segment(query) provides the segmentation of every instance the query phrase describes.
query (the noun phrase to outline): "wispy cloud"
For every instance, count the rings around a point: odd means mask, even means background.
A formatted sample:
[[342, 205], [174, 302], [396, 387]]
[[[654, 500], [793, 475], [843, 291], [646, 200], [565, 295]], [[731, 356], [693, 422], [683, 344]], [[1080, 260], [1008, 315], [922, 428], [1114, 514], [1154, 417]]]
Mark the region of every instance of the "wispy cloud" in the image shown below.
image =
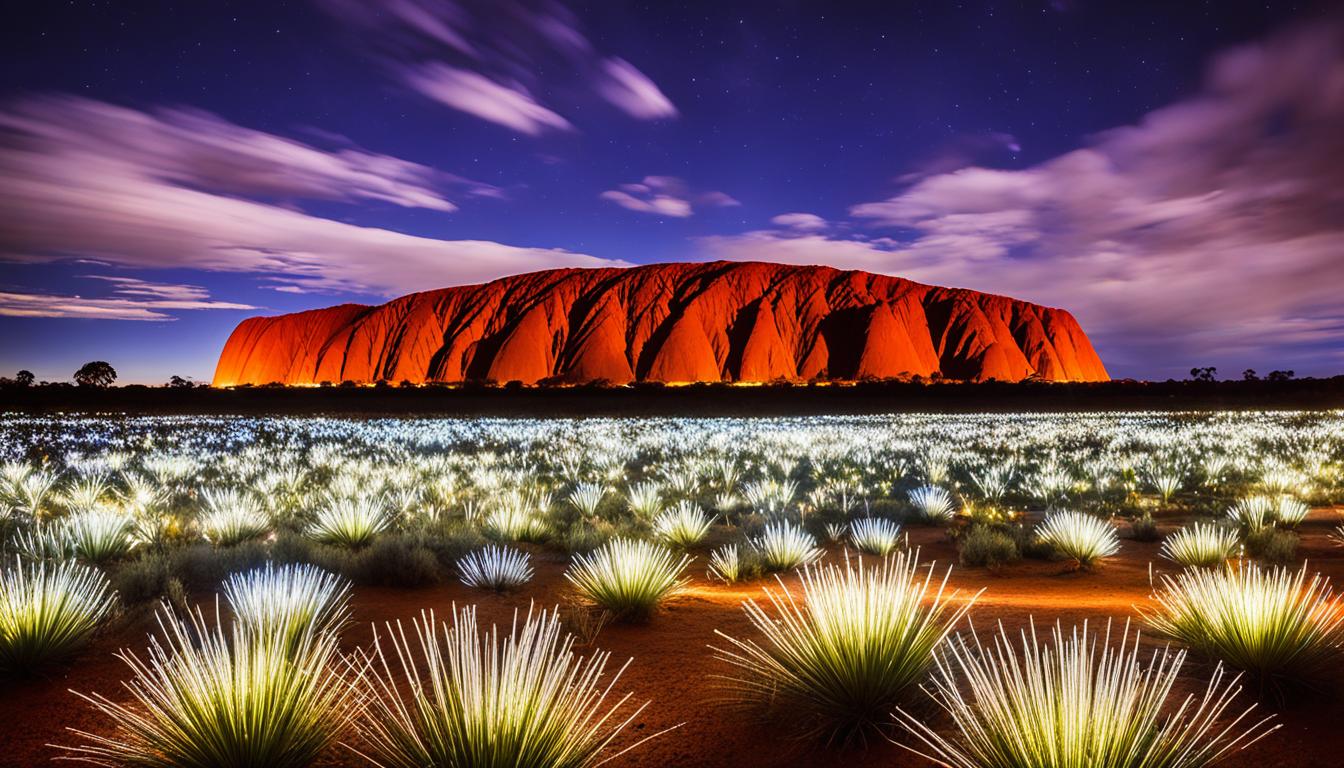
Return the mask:
[[1344, 307], [1338, 292], [1344, 281], [1344, 119], [1344, 37], [1338, 24], [1320, 24], [1226, 53], [1214, 61], [1200, 95], [1151, 113], [1136, 125], [1101, 133], [1087, 146], [1031, 168], [1009, 171], [972, 167], [930, 175], [888, 199], [855, 205], [850, 215], [872, 235], [799, 233], [796, 229], [765, 230], [701, 241], [715, 256], [833, 264], [899, 274], [919, 280], [1005, 293], [1071, 309], [1098, 343], [1113, 370], [1149, 370], [1164, 363], [1173, 374], [1196, 363], [1218, 364], [1229, 370], [1258, 358], [1308, 364], [1322, 344], [1344, 345]]
[[572, 130], [573, 126], [563, 117], [537, 103], [521, 84], [503, 85], [477, 73], [439, 63], [432, 63], [408, 72], [406, 76], [409, 83], [426, 95], [450, 107], [529, 135], [538, 135], [548, 130]]
[[678, 114], [674, 105], [651, 80], [627, 61], [617, 58], [604, 60], [601, 66], [607, 77], [598, 81], [597, 86], [599, 92], [611, 103], [635, 118], [650, 120], [674, 117]]
[[18, 317], [102, 319], [142, 321], [170, 321], [176, 318], [167, 311], [234, 310], [254, 310], [258, 307], [240, 303], [213, 301], [205, 288], [193, 285], [160, 283], [134, 278], [115, 276], [84, 275], [83, 278], [106, 282], [112, 286], [109, 296], [99, 297], [21, 292], [0, 292], [0, 316]]
[[805, 232], [827, 229], [828, 223], [823, 217], [814, 214], [803, 212], [795, 212], [776, 215], [771, 220], [771, 224], [791, 230]]
[[668, 217], [683, 218], [693, 215], [697, 209], [732, 207], [742, 204], [722, 191], [693, 192], [683, 179], [670, 176], [646, 176], [642, 181], [620, 185], [617, 189], [601, 192], [599, 197], [629, 210]]
[[612, 266], [614, 262], [559, 249], [527, 248], [480, 240], [437, 240], [327, 219], [305, 213], [299, 205], [306, 199], [364, 199], [445, 211], [455, 206], [444, 191], [455, 189], [465, 195], [493, 194], [494, 188], [453, 177], [398, 158], [349, 149], [329, 153], [285, 138], [246, 129], [211, 115], [178, 111], [144, 112], [71, 97], [20, 101], [0, 115], [0, 259], [31, 261], [82, 258], [135, 267], [180, 268], [256, 273], [310, 290], [348, 290], [391, 295], [559, 266]]
[[556, 0], [392, 0], [377, 4], [358, 0], [315, 0], [336, 19], [358, 33], [359, 44], [366, 46], [391, 74], [416, 91], [451, 108], [528, 135], [575, 129], [563, 113], [595, 98], [638, 120], [675, 118], [679, 112], [660, 88], [629, 61], [599, 52], [574, 14]]

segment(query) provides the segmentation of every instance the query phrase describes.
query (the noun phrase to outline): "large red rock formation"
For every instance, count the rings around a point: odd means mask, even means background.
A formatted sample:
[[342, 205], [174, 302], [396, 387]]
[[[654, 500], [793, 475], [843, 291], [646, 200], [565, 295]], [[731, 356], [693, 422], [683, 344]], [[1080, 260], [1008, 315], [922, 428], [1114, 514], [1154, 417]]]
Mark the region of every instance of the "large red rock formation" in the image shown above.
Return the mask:
[[214, 378], [214, 385], [330, 382], [509, 380], [625, 383], [638, 380], [674, 382], [851, 379], [942, 375], [951, 379], [1015, 381], [1034, 376], [1048, 380], [1099, 381], [1109, 376], [1076, 320], [1066, 311], [973, 291], [926, 286], [900, 278], [823, 267], [717, 262], [665, 264], [625, 269], [561, 269], [507, 277], [486, 284], [448, 288], [409, 295], [378, 306], [345, 305], [274, 317], [249, 318], [236, 328], [222, 352]]

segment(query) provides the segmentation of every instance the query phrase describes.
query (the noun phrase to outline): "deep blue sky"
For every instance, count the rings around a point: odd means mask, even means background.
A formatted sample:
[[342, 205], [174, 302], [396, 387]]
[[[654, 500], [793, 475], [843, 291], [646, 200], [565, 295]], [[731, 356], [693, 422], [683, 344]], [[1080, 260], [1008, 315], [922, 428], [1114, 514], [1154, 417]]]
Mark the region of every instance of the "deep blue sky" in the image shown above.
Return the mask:
[[[1153, 141], [1113, 147], [1107, 133], [1163, 108], [1193, 106], [1171, 122], [1199, 124], [1199, 100], [1224, 94], [1207, 76], [1223, 52], [1278, 39], [1287, 51], [1304, 49], [1300, 20], [1322, 18], [1316, 4], [1231, 2], [617, 3], [520, 4], [531, 16], [504, 19], [512, 4], [500, 2], [458, 27], [459, 46], [394, 13], [369, 20], [338, 0], [297, 2], [37, 3], [5, 26], [0, 88], [0, 171], [33, 183], [0, 194], [11, 212], [0, 219], [0, 375], [25, 366], [45, 379], [64, 379], [84, 359], [107, 358], [128, 381], [160, 382], [173, 372], [207, 379], [226, 335], [242, 317], [388, 296], [555, 264], [757, 257], [874, 269], [1066, 306], [1093, 336], [1113, 375], [1166, 378], [1199, 363], [1326, 374], [1343, 370], [1338, 309], [1308, 290], [1257, 306], [1247, 327], [1233, 328], [1234, 306], [1145, 324], [1127, 316], [1153, 315], [1142, 299], [1162, 277], [1144, 269], [1116, 278], [1130, 289], [1092, 295], [1098, 272], [1054, 263], [1084, 253], [1153, 264], [1167, 258], [1227, 259], [1252, 274], [1263, 242], [1234, 231], [1209, 256], [1198, 230], [1152, 242], [1153, 218], [1110, 232], [1105, 211], [1057, 213], [1075, 177], [1060, 159], [1081, 148], [1098, 148], [1122, 174], [1183, 146], [1181, 131], [1152, 127]], [[466, 257], [446, 242], [440, 262], [401, 270], [395, 245], [381, 276], [378, 253], [329, 253], [307, 243], [306, 223], [290, 220], [247, 236], [246, 249], [306, 254], [301, 281], [285, 282], [289, 266], [174, 255], [172, 232], [148, 245], [141, 236], [169, 203], [88, 213], [142, 172], [149, 188], [206, 192], [213, 201], [245, 200], [284, 213], [444, 241], [483, 241], [539, 251], [495, 262], [489, 246]], [[438, 197], [428, 207], [360, 190], [344, 167], [298, 190], [269, 187], [230, 159], [273, 138], [326, 158], [347, 150], [412, 164], [385, 177]], [[412, 76], [435, 63], [527, 95], [543, 116], [527, 126], [483, 116], [479, 93], [466, 110]], [[1190, 176], [1132, 171], [1123, 189], [1141, 191], [1144, 211], [1266, 181], [1218, 177], [1174, 192]], [[957, 208], [985, 187], [960, 170], [1020, 171], [999, 178], [1016, 188], [1049, 189]], [[1234, 96], [1216, 107], [1258, 126], [1251, 146], [1200, 167], [1224, 166], [1278, 138], [1263, 118], [1245, 118]], [[1336, 237], [1325, 212], [1270, 243], [1298, 255], [1303, 237]], [[209, 255], [233, 246], [215, 208], [182, 206], [217, 227], [197, 245]], [[1291, 65], [1252, 62], [1247, 93], [1291, 80]], [[608, 95], [613, 61], [623, 62], [652, 93]], [[455, 3], [402, 0], [438, 20], [465, 18]], [[1259, 290], [1296, 291], [1318, 263], [1308, 254], [1296, 273]], [[1197, 283], [1163, 299], [1164, 306], [1205, 304]], [[619, 204], [660, 194], [679, 216]], [[990, 216], [1006, 208], [1027, 211], [1007, 237]], [[994, 239], [993, 267], [981, 269], [965, 252]], [[1032, 280], [1001, 279], [1018, 262], [1032, 266]], [[816, 224], [771, 220], [790, 212], [812, 214]], [[154, 320], [87, 318], [93, 312], [121, 317], [149, 312]], [[940, 240], [949, 221], [975, 229]], [[141, 305], [166, 298], [199, 308]], [[1093, 194], [1092, 179], [1079, 177], [1078, 196]], [[199, 136], [210, 137], [208, 153], [190, 149]], [[966, 188], [938, 195], [943, 180]], [[1241, 209], [1206, 212], [1223, 221]], [[110, 171], [87, 158], [115, 159]], [[103, 145], [114, 133], [136, 139]], [[1285, 104], [1302, 93], [1286, 86]]]

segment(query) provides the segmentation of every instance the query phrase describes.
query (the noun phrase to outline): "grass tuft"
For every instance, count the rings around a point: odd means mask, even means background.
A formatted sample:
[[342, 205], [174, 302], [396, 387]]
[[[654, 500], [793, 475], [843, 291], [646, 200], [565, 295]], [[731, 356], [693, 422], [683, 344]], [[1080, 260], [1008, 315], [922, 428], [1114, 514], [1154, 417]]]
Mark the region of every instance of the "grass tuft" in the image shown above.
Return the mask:
[[976, 597], [960, 602], [945, 587], [950, 569], [936, 582], [932, 565], [921, 566], [917, 553], [900, 553], [868, 568], [860, 557], [840, 565], [808, 566], [800, 575], [801, 598], [796, 598], [780, 580], [780, 590], [765, 589], [772, 612], [749, 599], [743, 608], [764, 641], [738, 639], [716, 631], [730, 645], [714, 649], [717, 657], [734, 668], [724, 679], [734, 700], [789, 722], [799, 735], [845, 740], [860, 739], [891, 724], [893, 708], [926, 676], [935, 649], [969, 609]]
[[577, 589], [581, 597], [588, 602], [610, 611], [616, 620], [646, 621], [662, 601], [680, 592], [689, 580], [681, 577], [691, 558], [686, 555], [677, 558], [670, 550], [650, 542], [616, 538], [587, 555], [576, 555], [565, 576]]
[[469, 553], [456, 563], [460, 581], [467, 586], [498, 591], [504, 591], [516, 588], [526, 583], [532, 578], [533, 570], [530, 564], [530, 556], [525, 552], [505, 546], [487, 545], [479, 550]]
[[1059, 554], [1076, 561], [1084, 568], [1092, 567], [1100, 560], [1119, 552], [1120, 544], [1114, 528], [1109, 522], [1090, 514], [1074, 511], [1058, 511], [1048, 514], [1035, 531], [1037, 540], [1054, 548]]
[[1222, 666], [1216, 668], [1206, 688], [1184, 698], [1172, 693], [1184, 663], [1185, 651], [1155, 650], [1147, 664], [1140, 659], [1139, 636], [1126, 626], [1118, 647], [1110, 643], [1110, 624], [1104, 634], [1089, 634], [1086, 622], [1067, 636], [1057, 624], [1051, 643], [1040, 641], [1034, 626], [1021, 634], [1021, 654], [1006, 629], [1001, 627], [991, 650], [958, 636], [940, 653], [931, 684], [925, 690], [951, 718], [954, 728], [946, 737], [930, 728], [923, 719], [900, 709], [897, 715], [904, 729], [922, 744], [923, 750], [906, 748], [949, 768], [982, 768], [986, 766], [1030, 766], [1034, 768], [1201, 768], [1251, 744], [1276, 729], [1268, 717], [1252, 722], [1253, 705], [1237, 714], [1232, 705], [1240, 689], [1237, 677], [1226, 681]]
[[[573, 652], [574, 637], [564, 634], [556, 613], [530, 611], [520, 624], [516, 613], [512, 629], [502, 636], [496, 627], [480, 632], [474, 607], [455, 611], [454, 623], [437, 624], [431, 612], [414, 622], [414, 640], [399, 624], [387, 626], [387, 637], [376, 636], [357, 721], [366, 759], [385, 768], [422, 768], [426, 766], [509, 766], [517, 768], [592, 768], [621, 753], [610, 754], [612, 741], [643, 711], [643, 705], [623, 714], [629, 694], [608, 705], [607, 698], [625, 667], [604, 679], [609, 653], [597, 652], [581, 656]], [[655, 734], [633, 744], [628, 750], [660, 734]]]
[[165, 608], [158, 621], [165, 640], [153, 638], [145, 660], [126, 650], [118, 655], [131, 668], [132, 678], [124, 684], [133, 700], [124, 705], [96, 693], [79, 695], [114, 723], [111, 736], [71, 729], [86, 743], [62, 748], [69, 758], [108, 767], [139, 766], [146, 768], [300, 768], [310, 765], [335, 739], [350, 719], [349, 684], [342, 670], [335, 634], [306, 632], [294, 643], [280, 633], [258, 634], [237, 623], [227, 631], [217, 613], [211, 626], [198, 609], [185, 622], [172, 617]]
[[27, 672], [69, 654], [83, 644], [110, 612], [115, 599], [115, 593], [110, 592], [108, 580], [101, 572], [72, 562], [24, 564], [17, 557], [13, 565], [0, 571], [0, 670], [9, 673]]
[[1226, 527], [1205, 523], [1195, 523], [1172, 534], [1162, 543], [1161, 556], [1187, 567], [1208, 567], [1222, 565], [1237, 554], [1240, 545], [1236, 531]]
[[1317, 573], [1308, 580], [1306, 566], [1296, 572], [1282, 567], [1263, 568], [1251, 563], [1239, 567], [1216, 570], [1186, 570], [1174, 576], [1161, 576], [1161, 588], [1153, 597], [1157, 608], [1143, 612], [1147, 623], [1162, 635], [1177, 639], [1199, 652], [1249, 674], [1262, 688], [1290, 681], [1307, 681], [1336, 662], [1344, 645], [1344, 603], [1332, 591], [1327, 580]]

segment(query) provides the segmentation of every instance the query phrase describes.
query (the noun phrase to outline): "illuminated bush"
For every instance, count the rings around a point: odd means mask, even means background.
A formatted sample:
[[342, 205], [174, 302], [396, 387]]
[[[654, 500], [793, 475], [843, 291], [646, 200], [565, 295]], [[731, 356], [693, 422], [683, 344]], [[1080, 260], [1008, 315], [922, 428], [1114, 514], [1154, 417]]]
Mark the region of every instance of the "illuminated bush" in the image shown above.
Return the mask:
[[526, 583], [532, 578], [533, 572], [528, 553], [504, 546], [488, 545], [481, 549], [468, 554], [458, 561], [457, 565], [460, 581], [467, 586], [498, 591], [513, 589]]
[[670, 544], [684, 548], [692, 547], [702, 541], [710, 529], [712, 523], [711, 518], [693, 503], [684, 500], [672, 508], [659, 514], [653, 522], [653, 531], [657, 537]]
[[760, 570], [760, 563], [753, 550], [740, 548], [737, 544], [727, 544], [711, 552], [709, 559], [708, 574], [711, 578], [731, 584], [756, 576]]
[[269, 531], [270, 522], [260, 502], [253, 496], [235, 489], [220, 490], [205, 490], [202, 495], [205, 502], [205, 510], [198, 522], [203, 536], [212, 544], [219, 546], [231, 546], [263, 536]]
[[1162, 545], [1161, 552], [1163, 557], [1188, 567], [1203, 567], [1220, 565], [1236, 555], [1240, 546], [1239, 539], [1235, 531], [1228, 528], [1206, 523], [1195, 523], [1169, 535]]
[[1021, 650], [1002, 626], [991, 649], [956, 636], [939, 656], [931, 684], [925, 688], [952, 720], [952, 731], [944, 736], [927, 726], [925, 718], [899, 709], [897, 716], [905, 730], [922, 744], [920, 749], [906, 747], [950, 768], [983, 768], [987, 766], [1029, 766], [1033, 768], [1199, 768], [1210, 764], [1276, 730], [1267, 719], [1253, 720], [1253, 706], [1239, 712], [1232, 704], [1241, 687], [1217, 667], [1205, 689], [1187, 697], [1172, 691], [1184, 664], [1185, 651], [1155, 650], [1146, 664], [1142, 662], [1138, 634], [1125, 629], [1119, 646], [1111, 645], [1109, 627], [1104, 635], [1089, 634], [1086, 624], [1066, 636], [1057, 625], [1052, 642], [1039, 640], [1034, 627], [1021, 637]]
[[292, 645], [297, 645], [301, 636], [309, 632], [322, 633], [337, 633], [348, 620], [350, 588], [346, 580], [311, 565], [285, 565], [277, 567], [269, 563], [260, 568], [232, 575], [225, 582], [222, 591], [237, 623], [243, 628], [262, 635], [279, 634], [287, 638]]
[[1257, 531], [1273, 523], [1275, 514], [1275, 503], [1272, 498], [1265, 496], [1250, 496], [1240, 500], [1227, 510], [1227, 517], [1248, 533]]
[[944, 489], [931, 485], [927, 485], [911, 490], [907, 496], [914, 508], [917, 519], [928, 524], [940, 524], [948, 522], [955, 516], [955, 506], [951, 494]]
[[1108, 521], [1086, 513], [1071, 511], [1051, 512], [1034, 531], [1037, 540], [1048, 545], [1065, 557], [1075, 560], [1083, 567], [1090, 567], [1102, 559], [1118, 552], [1120, 544], [1114, 528]]
[[623, 713], [628, 695], [609, 705], [606, 698], [623, 670], [606, 677], [607, 653], [576, 654], [573, 637], [563, 634], [558, 616], [550, 612], [530, 613], [506, 634], [479, 631], [474, 608], [464, 608], [450, 624], [437, 625], [431, 612], [414, 622], [414, 641], [399, 626], [388, 626], [387, 638], [377, 637], [357, 724], [368, 759], [387, 768], [422, 768], [426, 766], [484, 766], [593, 768], [610, 758], [611, 743], [644, 706]]
[[801, 596], [795, 596], [780, 581], [780, 590], [766, 589], [770, 611], [750, 600], [743, 607], [762, 640], [740, 639], [717, 632], [730, 645], [715, 649], [717, 657], [733, 667], [725, 679], [733, 696], [743, 704], [762, 709], [766, 716], [787, 721], [802, 735], [847, 738], [863, 736], [890, 723], [892, 710], [924, 677], [933, 660], [933, 652], [975, 600], [957, 603], [945, 589], [947, 575], [937, 582], [931, 567], [919, 565], [916, 554], [902, 553], [867, 568], [861, 559], [841, 565], [808, 566], [800, 575]]
[[688, 581], [681, 576], [691, 558], [684, 555], [678, 558], [668, 549], [649, 542], [618, 538], [611, 541], [587, 555], [576, 555], [565, 576], [577, 589], [583, 599], [609, 611], [618, 619], [638, 621], [647, 619], [656, 609], [660, 602], [680, 591]]
[[217, 619], [209, 625], [198, 611], [185, 622], [163, 615], [159, 623], [165, 639], [152, 638], [146, 659], [126, 650], [118, 655], [131, 669], [131, 679], [125, 684], [132, 700], [125, 705], [97, 693], [79, 695], [111, 721], [110, 736], [73, 730], [85, 743], [63, 748], [70, 757], [102, 765], [160, 768], [299, 768], [310, 765], [337, 737], [349, 720], [349, 684], [344, 675], [334, 634], [303, 633], [295, 643], [280, 633], [258, 634], [236, 623], [230, 631]]
[[126, 557], [136, 546], [134, 519], [117, 511], [102, 509], [91, 509], [70, 516], [61, 521], [61, 534], [76, 557], [89, 563], [103, 564]]
[[849, 528], [850, 541], [861, 552], [878, 556], [886, 556], [900, 545], [900, 526], [888, 520], [880, 518], [866, 518], [854, 521]]
[[358, 548], [366, 545], [389, 526], [390, 520], [380, 500], [372, 497], [342, 498], [333, 500], [320, 509], [316, 519], [307, 531], [309, 537], [321, 543], [349, 548]]
[[22, 672], [69, 654], [83, 644], [110, 612], [115, 597], [101, 572], [72, 562], [26, 564], [16, 559], [0, 572], [0, 671]]
[[1282, 680], [1308, 679], [1335, 662], [1344, 643], [1344, 606], [1323, 577], [1316, 573], [1308, 582], [1306, 567], [1296, 571], [1280, 567], [1264, 568], [1247, 563], [1241, 567], [1216, 570], [1188, 570], [1174, 576], [1161, 576], [1161, 589], [1153, 596], [1157, 607], [1144, 613], [1146, 621], [1158, 632], [1182, 642], [1205, 655], [1251, 674], [1263, 685]]
[[799, 527], [785, 522], [778, 522], [766, 526], [763, 534], [751, 540], [751, 544], [759, 555], [763, 567], [770, 571], [787, 571], [813, 562], [824, 556], [824, 551], [818, 548], [815, 538]]
[[1303, 522], [1309, 514], [1310, 508], [1306, 503], [1294, 497], [1287, 495], [1281, 495], [1275, 500], [1274, 519], [1280, 524], [1289, 528], [1295, 528]]

